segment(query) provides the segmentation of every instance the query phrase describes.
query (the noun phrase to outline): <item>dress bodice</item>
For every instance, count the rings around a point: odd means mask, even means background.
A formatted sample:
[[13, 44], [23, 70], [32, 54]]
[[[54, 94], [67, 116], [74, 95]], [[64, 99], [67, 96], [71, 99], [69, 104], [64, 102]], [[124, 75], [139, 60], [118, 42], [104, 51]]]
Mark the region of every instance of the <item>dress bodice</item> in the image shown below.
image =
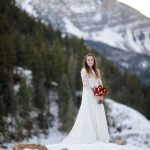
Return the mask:
[[96, 75], [94, 71], [91, 71], [94, 73], [89, 76], [88, 73], [87, 73], [85, 68], [82, 68], [81, 71], [81, 75], [83, 86], [84, 87], [88, 87], [93, 88], [95, 86], [99, 86], [97, 85], [102, 84], [102, 82], [100, 78], [98, 79], [97, 80]]

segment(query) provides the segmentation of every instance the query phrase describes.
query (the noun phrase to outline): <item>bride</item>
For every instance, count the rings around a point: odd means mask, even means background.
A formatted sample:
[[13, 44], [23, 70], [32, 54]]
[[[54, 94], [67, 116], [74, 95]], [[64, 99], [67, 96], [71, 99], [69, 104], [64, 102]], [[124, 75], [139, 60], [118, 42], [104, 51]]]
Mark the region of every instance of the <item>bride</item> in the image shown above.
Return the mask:
[[92, 53], [88, 53], [84, 58], [83, 63], [83, 67], [81, 70], [81, 75], [83, 87], [82, 99], [80, 108], [73, 127], [68, 135], [60, 144], [65, 144], [84, 143], [91, 143], [100, 141], [105, 142], [109, 142], [109, 136], [107, 122], [103, 102], [102, 104], [98, 104], [97, 100], [104, 100], [103, 96], [98, 97], [93, 95], [92, 89], [91, 88], [100, 84], [103, 85], [100, 76], [100, 72], [98, 68], [97, 69], [97, 64], [95, 55]]
[[105, 100], [103, 96], [94, 96], [91, 88], [93, 87], [101, 84], [103, 87], [102, 81], [100, 75], [100, 70], [98, 69], [95, 55], [92, 53], [88, 53], [84, 58], [83, 63], [83, 67], [81, 70], [81, 76], [83, 85], [83, 89], [81, 105], [79, 109], [78, 114], [76, 118], [76, 120], [70, 132], [66, 138], [61, 142], [58, 144], [73, 144], [78, 143], [78, 144], [83, 143], [87, 143], [100, 142], [98, 141], [105, 142], [109, 142], [109, 136], [107, 122], [104, 108], [103, 103], [99, 105], [98, 101], [101, 101]]
[[108, 143], [109, 141], [109, 136], [107, 122], [104, 108], [103, 103], [99, 104], [98, 101], [103, 101], [105, 97], [101, 96], [100, 97], [92, 95], [94, 94], [91, 88], [93, 88], [93, 87], [101, 84], [103, 86], [100, 76], [100, 70], [98, 69], [95, 55], [92, 53], [88, 53], [84, 58], [83, 63], [83, 67], [81, 70], [81, 77], [83, 85], [82, 99], [80, 107], [74, 124], [69, 134], [59, 143], [55, 144], [47, 145], [47, 147], [51, 149], [53, 148], [56, 150], [56, 147], [64, 146], [72, 144], [88, 144], [97, 142], [101, 142]]

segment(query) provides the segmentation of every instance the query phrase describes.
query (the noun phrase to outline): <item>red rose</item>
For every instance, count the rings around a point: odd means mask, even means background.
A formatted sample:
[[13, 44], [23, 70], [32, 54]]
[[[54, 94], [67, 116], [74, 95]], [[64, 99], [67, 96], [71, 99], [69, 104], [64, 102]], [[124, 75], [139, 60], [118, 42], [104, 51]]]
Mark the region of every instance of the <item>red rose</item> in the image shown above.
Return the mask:
[[99, 96], [106, 95], [108, 92], [108, 90], [104, 87], [101, 86], [103, 85], [100, 85], [97, 87], [92, 88], [93, 94]]

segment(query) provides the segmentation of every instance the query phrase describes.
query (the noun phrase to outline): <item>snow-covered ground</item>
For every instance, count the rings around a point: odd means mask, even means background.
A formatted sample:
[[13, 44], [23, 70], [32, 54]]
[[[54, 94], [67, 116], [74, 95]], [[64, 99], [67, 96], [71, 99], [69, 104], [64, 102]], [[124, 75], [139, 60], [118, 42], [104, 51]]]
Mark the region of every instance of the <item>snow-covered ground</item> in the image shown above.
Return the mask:
[[134, 109], [122, 104], [116, 102], [110, 99], [106, 99], [106, 104], [108, 108], [108, 112], [109, 128], [110, 134], [112, 139], [120, 139], [122, 140], [124, 144], [130, 144], [135, 145], [141, 147], [150, 147], [150, 121], [145, 118], [144, 116]]
[[[108, 144], [109, 143], [104, 143], [100, 142], [89, 144], [79, 144], [61, 145], [61, 147], [58, 143], [62, 141], [65, 137], [68, 134], [63, 134], [57, 130], [60, 124], [59, 125], [58, 114], [58, 107], [56, 102], [57, 96], [55, 93], [51, 92], [50, 94], [51, 98], [52, 102], [51, 100], [50, 110], [53, 116], [54, 116], [54, 120], [52, 124], [52, 127], [49, 128], [49, 135], [47, 136], [41, 135], [38, 137], [34, 137], [31, 139], [25, 140], [19, 143], [24, 143], [28, 144], [29, 143], [42, 144], [47, 146], [49, 150], [60, 150], [63, 148], [67, 148], [70, 150], [123, 150], [150, 150], [150, 138], [150, 122], [143, 116], [138, 112], [137, 111], [122, 104], [115, 102], [114, 101], [110, 99], [106, 99], [106, 104], [108, 108], [108, 118], [110, 122], [109, 128], [110, 134], [111, 137], [115, 139], [121, 139], [125, 145], [119, 145], [112, 142]], [[12, 149], [12, 147], [17, 143], [12, 143], [8, 144], [9, 148], [7, 149]]]
[[98, 143], [86, 144], [73, 144], [61, 146], [57, 144], [52, 145], [52, 144], [50, 145], [45, 146], [49, 149], [47, 150], [150, 150], [149, 148], [143, 148], [137, 147], [130, 145], [120, 145], [113, 143], [108, 143], [96, 142]]
[[30, 144], [32, 143], [36, 144], [40, 144], [44, 145], [53, 144], [57, 143], [63, 139], [66, 135], [64, 132], [64, 134], [59, 131], [58, 130], [59, 125], [58, 112], [58, 108], [57, 104], [55, 100], [57, 99], [57, 94], [53, 92], [49, 92], [50, 99], [51, 101], [50, 108], [50, 112], [54, 117], [54, 121], [52, 123], [52, 127], [49, 127], [49, 134], [50, 135], [46, 136], [42, 134], [41, 134], [37, 137], [38, 136], [33, 136], [32, 138], [24, 140], [20, 142], [7, 143], [6, 145], [8, 148], [8, 150], [12, 150], [12, 149], [15, 145], [16, 144], [22, 143], [26, 144]]

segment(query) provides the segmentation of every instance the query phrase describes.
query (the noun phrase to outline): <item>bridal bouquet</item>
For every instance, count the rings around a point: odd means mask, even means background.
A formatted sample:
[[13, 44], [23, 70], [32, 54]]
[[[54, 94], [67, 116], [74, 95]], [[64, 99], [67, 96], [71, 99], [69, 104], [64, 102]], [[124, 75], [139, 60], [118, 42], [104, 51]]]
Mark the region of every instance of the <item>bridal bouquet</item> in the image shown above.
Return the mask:
[[[106, 88], [101, 85], [100, 85], [96, 87], [94, 85], [94, 88], [91, 88], [93, 92], [94, 95], [97, 96], [105, 96], [108, 92], [107, 88]], [[98, 103], [103, 103], [103, 100], [99, 100]]]

